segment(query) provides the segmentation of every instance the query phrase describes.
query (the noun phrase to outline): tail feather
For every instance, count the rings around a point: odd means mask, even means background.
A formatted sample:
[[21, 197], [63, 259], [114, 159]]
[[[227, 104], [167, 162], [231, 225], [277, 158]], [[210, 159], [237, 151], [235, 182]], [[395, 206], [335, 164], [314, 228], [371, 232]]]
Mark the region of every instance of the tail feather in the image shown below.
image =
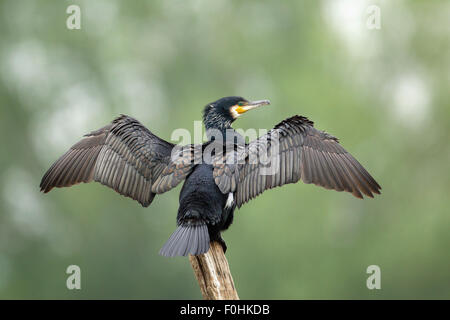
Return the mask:
[[187, 256], [188, 254], [197, 255], [206, 253], [209, 249], [210, 238], [209, 237], [208, 229], [206, 224], [200, 224], [198, 225], [180, 225], [170, 237], [161, 249], [159, 253], [164, 256], [172, 257], [175, 256]]

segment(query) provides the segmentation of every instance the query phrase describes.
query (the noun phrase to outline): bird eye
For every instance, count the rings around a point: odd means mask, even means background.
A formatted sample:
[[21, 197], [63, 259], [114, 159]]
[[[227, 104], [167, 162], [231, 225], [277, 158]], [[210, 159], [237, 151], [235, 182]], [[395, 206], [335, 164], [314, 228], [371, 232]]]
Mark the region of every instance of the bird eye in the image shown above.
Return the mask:
[[244, 105], [244, 101], [243, 103], [242, 101], [238, 103], [238, 106], [243, 106]]

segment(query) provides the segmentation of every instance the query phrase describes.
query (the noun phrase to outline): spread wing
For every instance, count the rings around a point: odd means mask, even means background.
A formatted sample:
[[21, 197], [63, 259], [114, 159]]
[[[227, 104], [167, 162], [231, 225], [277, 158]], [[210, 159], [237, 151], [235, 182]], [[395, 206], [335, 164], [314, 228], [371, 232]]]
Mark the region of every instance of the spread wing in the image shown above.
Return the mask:
[[174, 149], [175, 145], [159, 138], [133, 118], [122, 115], [110, 124], [98, 130], [85, 135], [85, 138], [73, 146], [50, 167], [43, 177], [40, 186], [42, 192], [47, 193], [55, 187], [68, 187], [83, 182], [97, 181], [113, 189], [120, 194], [138, 201], [142, 206], [146, 207], [150, 205], [155, 195], [170, 190], [179, 184], [191, 171], [194, 166], [194, 152], [195, 146], [186, 146], [179, 150]]
[[[363, 194], [370, 197], [375, 193], [380, 194], [381, 187], [354, 157], [353, 157], [339, 144], [338, 139], [313, 127], [313, 122], [302, 116], [294, 116], [281, 122], [266, 134], [248, 144], [243, 148], [232, 151], [237, 162], [227, 161], [215, 162], [213, 172], [216, 184], [223, 193], [236, 192], [236, 203], [238, 207], [267, 190], [285, 184], [298, 182], [301, 178], [307, 184], [313, 183], [324, 188], [350, 192], [356, 197], [363, 198]], [[230, 153], [220, 159], [226, 160]]]

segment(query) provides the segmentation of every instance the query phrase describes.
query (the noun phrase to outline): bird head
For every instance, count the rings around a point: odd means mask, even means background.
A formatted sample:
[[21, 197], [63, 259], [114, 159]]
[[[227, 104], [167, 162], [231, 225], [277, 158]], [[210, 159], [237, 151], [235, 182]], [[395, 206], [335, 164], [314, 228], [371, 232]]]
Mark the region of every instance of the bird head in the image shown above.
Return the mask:
[[248, 111], [264, 105], [269, 105], [271, 101], [265, 100], [249, 101], [241, 97], [237, 96], [231, 96], [222, 98], [214, 102], [208, 104], [205, 108], [203, 117], [206, 129], [212, 128], [221, 129], [225, 127], [230, 127], [232, 122], [242, 115]]

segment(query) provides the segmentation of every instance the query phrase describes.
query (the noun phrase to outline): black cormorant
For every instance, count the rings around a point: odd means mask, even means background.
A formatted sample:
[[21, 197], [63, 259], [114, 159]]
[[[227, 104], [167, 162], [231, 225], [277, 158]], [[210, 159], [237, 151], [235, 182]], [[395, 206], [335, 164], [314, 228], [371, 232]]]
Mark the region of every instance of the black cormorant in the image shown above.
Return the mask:
[[180, 194], [177, 221], [177, 228], [160, 251], [161, 255], [170, 256], [207, 253], [211, 241], [221, 242], [225, 252], [226, 246], [220, 234], [232, 224], [234, 210], [266, 190], [301, 180], [338, 191], [347, 191], [359, 198], [380, 194], [380, 186], [355, 158], [350, 155], [339, 143], [338, 139], [313, 127], [313, 122], [304, 117], [296, 115], [281, 122], [266, 134], [248, 143], [232, 129], [231, 125], [240, 115], [254, 108], [269, 104], [269, 100], [251, 101], [235, 96], [220, 99], [207, 105], [204, 110], [203, 119], [208, 138], [205, 144], [179, 147], [156, 136], [133, 118], [123, 115], [114, 120], [111, 124], [88, 134], [55, 162], [45, 174], [40, 185], [41, 191], [47, 193], [54, 187], [67, 187], [83, 182], [97, 181], [138, 202], [145, 207], [150, 205], [156, 194], [164, 193], [185, 180]]

